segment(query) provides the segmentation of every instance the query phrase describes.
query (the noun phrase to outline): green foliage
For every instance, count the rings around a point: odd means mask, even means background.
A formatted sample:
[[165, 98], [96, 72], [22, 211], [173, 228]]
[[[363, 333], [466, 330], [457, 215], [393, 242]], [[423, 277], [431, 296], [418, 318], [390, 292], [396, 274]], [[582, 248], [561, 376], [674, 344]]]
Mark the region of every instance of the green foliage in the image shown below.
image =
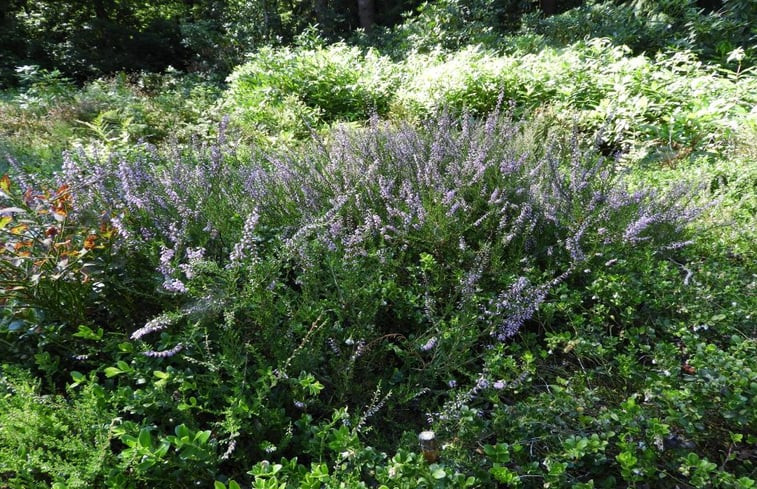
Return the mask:
[[653, 60], [645, 57], [629, 57], [626, 48], [614, 47], [606, 39], [579, 43], [562, 50], [544, 49], [537, 54], [502, 56], [471, 48], [446, 56], [434, 55], [414, 56], [406, 62], [413, 74], [397, 93], [396, 111], [410, 117], [425, 117], [445, 105], [485, 113], [492, 109], [500, 92], [506, 100], [514, 100], [518, 107], [529, 109], [550, 105], [555, 114], [563, 114], [556, 123], [567, 125], [577, 122], [588, 131], [601, 130], [601, 136], [611, 148], [628, 150], [636, 147], [657, 160], [674, 160], [685, 157], [693, 151], [724, 148], [749, 110], [755, 77], [726, 72], [720, 73], [698, 62], [689, 53], [683, 52]]
[[308, 134], [310, 129], [332, 121], [344, 122], [366, 120], [373, 112], [382, 115], [387, 113], [390, 100], [400, 81], [396, 68], [388, 60], [372, 50], [365, 53], [342, 44], [333, 44], [327, 47], [263, 49], [255, 53], [249, 62], [237, 68], [228, 79], [230, 86], [225, 98], [224, 108], [232, 113], [235, 120], [247, 134], [260, 132], [283, 137], [302, 137]]
[[363, 56], [357, 49], [338, 44], [326, 48], [264, 49], [235, 71], [223, 105], [246, 135], [259, 133], [286, 140], [301, 138], [325, 122], [366, 120], [373, 110], [379, 114], [422, 121], [442, 108], [484, 114], [493, 109], [499, 97], [515, 102], [520, 112], [548, 106], [560, 117], [554, 123], [567, 126], [578, 122], [585, 132], [600, 133], [605, 145], [614, 151], [637, 151], [636, 155], [668, 163], [702, 151], [723, 151], [736, 135], [754, 102], [754, 76], [734, 64], [733, 71], [716, 69], [699, 62], [691, 52], [683, 51], [668, 55], [630, 57], [628, 48], [614, 46], [609, 39], [592, 39], [560, 49], [546, 48], [533, 54], [501, 55], [472, 46], [448, 55], [440, 51], [424, 54], [412, 54], [402, 63], [392, 63], [371, 51]]
[[[548, 18], [526, 15], [520, 35], [501, 36], [537, 3], [452, 1], [426, 3], [393, 33], [378, 27], [359, 35], [359, 43], [384, 42], [385, 51], [324, 43], [351, 28], [356, 6], [334, 2], [11, 2], [11, 15], [0, 12], [0, 39], [13, 49], [0, 52], [0, 68], [36, 63], [16, 71], [17, 89], [0, 94], [0, 152], [11, 156], [10, 177], [0, 180], [0, 487], [216, 488], [755, 487], [755, 114], [752, 1], [724, 1], [720, 11], [701, 11], [690, 1], [594, 3]], [[169, 71], [98, 78], [76, 87], [69, 78], [164, 61], [164, 52], [132, 64], [132, 50], [104, 62], [86, 51], [108, 30], [94, 5], [106, 5], [105, 17], [124, 24], [108, 42], [166, 33], [169, 46], [182, 39], [175, 66], [192, 69], [228, 70], [250, 51], [225, 90], [209, 77]], [[398, 16], [387, 11], [415, 7], [411, 1], [382, 4], [379, 23]], [[66, 66], [24, 59], [33, 45]], [[420, 451], [418, 431], [434, 430], [436, 449]], [[340, 14], [296, 36], [326, 11]]]
[[755, 34], [752, 23], [757, 14], [757, 8], [752, 1], [724, 1], [720, 10], [707, 12], [700, 8], [696, 0], [676, 0], [656, 1], [638, 0], [622, 2], [609, 2], [593, 0], [560, 15], [544, 18], [534, 15], [524, 15], [523, 31], [541, 34], [548, 42], [560, 45], [568, 45], [585, 38], [609, 38], [616, 45], [627, 45], [636, 55], [645, 52], [651, 55], [661, 51], [674, 50], [690, 50], [705, 60], [710, 60], [725, 64], [730, 64], [729, 54], [739, 47], [745, 50], [746, 66], [754, 63], [754, 48]]
[[177, 24], [173, 19], [184, 7], [183, 2], [168, 2], [157, 8], [153, 2], [143, 1], [136, 2], [34, 1], [12, 1], [7, 14], [15, 29], [15, 36], [21, 37], [13, 47], [16, 56], [47, 68], [56, 68], [64, 70], [65, 74], [81, 80], [122, 70], [137, 71], [144, 69], [158, 71], [173, 63], [181, 66], [185, 53], [181, 43]]
[[[469, 46], [478, 44], [492, 48], [506, 48], [508, 33], [518, 32], [523, 17], [531, 15], [537, 18], [543, 13], [539, 0], [506, 0], [498, 2], [492, 2], [480, 0], [436, 0], [422, 3], [415, 11], [406, 13], [404, 22], [385, 31], [383, 36], [374, 36], [379, 38], [378, 45], [399, 57], [411, 52], [426, 52], [441, 49], [453, 51]], [[560, 12], [581, 5], [583, 0], [565, 0], [555, 3]], [[578, 41], [583, 37], [573, 37], [572, 41]]]
[[91, 384], [65, 397], [58, 395], [41, 395], [38, 381], [29, 373], [5, 364], [0, 371], [0, 484], [9, 488], [33, 488], [56, 487], [76, 489], [103, 486], [115, 461], [110, 446], [118, 420], [113, 411], [107, 407], [107, 396], [101, 387]]
[[[290, 42], [302, 33], [315, 27], [326, 39], [335, 40], [346, 37], [360, 26], [358, 3], [353, 0], [320, 0], [316, 2], [297, 0], [286, 2], [258, 0], [185, 1], [181, 0], [154, 1], [78, 0], [7, 0], [0, 14], [0, 69], [0, 87], [15, 85], [11, 75], [15, 67], [32, 64], [49, 69], [58, 69], [81, 82], [123, 71], [133, 73], [142, 71], [161, 72], [171, 67], [193, 72], [214, 72], [222, 77], [243, 60], [245, 55], [264, 46]], [[418, 6], [418, 0], [391, 0], [373, 4], [371, 11], [376, 22], [389, 27], [399, 21], [401, 12]]]
[[7, 100], [0, 100], [0, 169], [6, 165], [8, 156], [12, 158], [17, 171], [49, 176], [61, 166], [63, 152], [81, 145], [88, 146], [93, 145], [107, 151], [125, 150], [138, 141], [157, 143], [170, 139], [188, 141], [193, 138], [207, 138], [215, 133], [220, 116], [213, 110], [221, 90], [216, 84], [201, 77], [170, 71], [160, 74], [141, 74], [131, 78], [121, 74], [112, 78], [95, 80], [77, 89], [58, 72], [52, 72], [29, 66], [18, 72], [23, 82], [18, 93], [11, 92]]

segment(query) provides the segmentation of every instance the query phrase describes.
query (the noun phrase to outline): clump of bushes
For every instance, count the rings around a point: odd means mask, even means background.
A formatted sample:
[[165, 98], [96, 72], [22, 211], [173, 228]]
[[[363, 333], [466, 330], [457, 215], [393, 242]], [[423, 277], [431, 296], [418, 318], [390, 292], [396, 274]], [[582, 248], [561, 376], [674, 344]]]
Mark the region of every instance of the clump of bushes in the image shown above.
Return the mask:
[[180, 81], [176, 74], [146, 75], [130, 80], [124, 76], [91, 82], [78, 91], [58, 73], [28, 69], [20, 92], [0, 103], [0, 119], [6, 121], [0, 149], [28, 168], [60, 165], [60, 152], [77, 143], [124, 151], [139, 140], [160, 144], [171, 137], [187, 143], [197, 133], [209, 141], [223, 113], [230, 116], [229, 136], [262, 144], [304, 142], [312, 131], [322, 131], [339, 123], [363, 124], [374, 114], [392, 119], [423, 120], [443, 108], [483, 115], [494, 109], [500, 95], [516, 102], [519, 113], [546, 109], [562, 116], [562, 126], [577, 124], [590, 135], [601, 129], [607, 152], [624, 150], [665, 162], [676, 161], [700, 152], [724, 152], [749, 122], [755, 84], [751, 69], [741, 64], [747, 54], [737, 50], [732, 53], [729, 71], [704, 64], [690, 51], [682, 50], [669, 54], [629, 56], [629, 49], [605, 38], [582, 41], [560, 48], [542, 47], [539, 51], [506, 55], [479, 47], [469, 47], [452, 53], [436, 50], [425, 53], [410, 53], [405, 61], [395, 62], [373, 50], [364, 51], [341, 43], [324, 47], [321, 41], [302, 39], [300, 47], [262, 48], [231, 74], [227, 91], [200, 79]]
[[186, 142], [194, 138], [205, 138], [214, 132], [221, 118], [212, 110], [222, 91], [218, 85], [199, 76], [193, 76], [171, 71], [161, 74], [121, 75], [93, 80], [79, 87], [56, 70], [50, 71], [34, 66], [25, 66], [17, 72], [21, 83], [16, 91], [6, 93], [0, 103], [0, 168], [6, 168], [8, 155], [29, 172], [49, 175], [61, 166], [63, 152], [80, 145], [95, 145], [107, 151], [128, 150], [129, 146], [141, 141], [160, 143], [169, 139]]
[[113, 436], [113, 428], [117, 423], [116, 414], [107, 407], [103, 389], [98, 386], [88, 387], [81, 392], [69, 397], [41, 394], [40, 381], [27, 371], [5, 364], [0, 369], [0, 480], [6, 488], [40, 488], [47, 487], [81, 489], [103, 485], [115, 463], [115, 456], [110, 447]]
[[[566, 137], [543, 147], [532, 128], [496, 111], [484, 120], [443, 115], [417, 128], [374, 121], [365, 130], [335, 132], [327, 143], [316, 140], [300, 151], [241, 155], [222, 137], [214, 146], [163, 153], [147, 146], [124, 157], [105, 159], [83, 153], [68, 155], [64, 178], [95, 182], [78, 192], [74, 203], [81, 214], [106, 209], [121, 238], [118, 252], [152, 264], [151, 269], [130, 268], [128, 262], [114, 263], [104, 282], [152, 283], [163, 309], [145, 323], [131, 324], [131, 340], [120, 344], [107, 368], [90, 366], [108, 377], [115, 409], [129, 416], [116, 432], [124, 444], [119, 460], [147, 484], [158, 481], [172, 470], [198, 479], [240, 479], [251, 466], [254, 478], [299, 481], [332, 477], [357, 481], [369, 477], [362, 470], [374, 463], [377, 480], [386, 463], [381, 452], [398, 450], [430, 423], [449, 435], [460, 429], [461, 451], [476, 430], [465, 423], [495, 385], [523, 384], [535, 371], [535, 359], [513, 339], [530, 336], [562, 317], [539, 314], [562, 286], [583, 284], [586, 270], [641, 254], [672, 253], [685, 244], [684, 228], [699, 212], [687, 206], [682, 191], [629, 190], [616, 163]], [[399, 472], [463, 483], [473, 474], [438, 467], [424, 473], [419, 460], [404, 454], [393, 463], [410, 464]], [[259, 462], [285, 456], [290, 472], [275, 477]], [[583, 307], [585, 296], [568, 307]]]
[[235, 69], [228, 79], [229, 86], [224, 107], [233, 114], [246, 133], [283, 134], [301, 138], [308, 134], [309, 129], [333, 121], [364, 121], [373, 113], [386, 114], [393, 94], [401, 80], [396, 66], [373, 50], [365, 52], [338, 42], [329, 46], [265, 48], [256, 52], [248, 62]]
[[[689, 1], [595, 5], [547, 19], [527, 18], [524, 33], [499, 51], [478, 46], [451, 52], [433, 47], [444, 37], [454, 49], [473, 39], [494, 44], [508, 12], [466, 0], [428, 4], [395, 40], [406, 61], [302, 36], [295, 47], [262, 49], [237, 68], [226, 91], [208, 81], [170, 73], [96, 80], [78, 89], [59, 73], [29, 67], [20, 88], [0, 97], [1, 152], [9, 152], [10, 175], [0, 180], [0, 484], [15, 487], [248, 487], [608, 487], [629, 486], [754, 487], [755, 364], [754, 185], [755, 80], [748, 49], [730, 49], [724, 68], [704, 64]], [[690, 31], [660, 41], [688, 39], [685, 50], [651, 56], [607, 39], [557, 39], [565, 22], [584, 30], [583, 19], [605, 12], [617, 12], [624, 26], [595, 25], [653, 35], [681, 6]], [[417, 433], [433, 429], [438, 441], [436, 453], [420, 454]], [[512, 0], [518, 9], [535, 5]]]
[[577, 122], [585, 132], [594, 133], [601, 129], [606, 146], [616, 151], [633, 149], [657, 159], [685, 158], [694, 152], [726, 149], [753, 102], [754, 78], [743, 72], [721, 72], [698, 61], [692, 53], [684, 51], [652, 58], [642, 56], [630, 57], [628, 47], [614, 46], [607, 38], [579, 42], [565, 48], [545, 48], [533, 54], [503, 55], [474, 46], [449, 54], [438, 51], [425, 54], [412, 54], [403, 63], [394, 63], [369, 53], [365, 59], [357, 49], [338, 45], [314, 50], [285, 48], [263, 50], [232, 75], [230, 88], [225, 97], [224, 106], [232, 115], [232, 122], [249, 134], [283, 134], [285, 139], [305, 137], [308, 132], [329, 122], [365, 121], [373, 111], [382, 116], [421, 120], [434, 114], [442, 107], [484, 115], [493, 109], [499, 96], [515, 101], [521, 113], [550, 105], [554, 113], [564, 115], [561, 124], [569, 126]]
[[[750, 66], [754, 64], [754, 48], [755, 34], [752, 26], [757, 10], [753, 2], [736, 0], [721, 2], [722, 8], [707, 11], [701, 8], [695, 0], [612, 2], [592, 0], [556, 16], [546, 17], [530, 14], [523, 16], [522, 32], [540, 34], [548, 43], [565, 46], [587, 38], [610, 38], [615, 45], [627, 45], [636, 54], [646, 53], [651, 56], [661, 52], [687, 50], [694, 52], [703, 60], [725, 64]], [[736, 62], [728, 56], [737, 50], [741, 50], [743, 58]]]
[[653, 61], [645, 56], [629, 57], [626, 47], [613, 47], [607, 40], [596, 39], [559, 50], [546, 48], [535, 54], [512, 56], [501, 56], [474, 48], [460, 51], [450, 56], [430, 55], [413, 57], [407, 64], [416, 70], [398, 92], [396, 105], [406, 111], [406, 115], [423, 117], [446, 105], [485, 113], [493, 108], [497, 92], [514, 101], [526, 111], [549, 105], [555, 112], [565, 115], [562, 124], [569, 125], [576, 122], [591, 133], [600, 129], [607, 144], [617, 150], [644, 149], [648, 153], [665, 149], [667, 154], [686, 155], [693, 151], [726, 147], [739, 121], [743, 120], [752, 102], [750, 93], [755, 77], [732, 74], [725, 76], [697, 61], [690, 53], [680, 52], [670, 56], [659, 56]]

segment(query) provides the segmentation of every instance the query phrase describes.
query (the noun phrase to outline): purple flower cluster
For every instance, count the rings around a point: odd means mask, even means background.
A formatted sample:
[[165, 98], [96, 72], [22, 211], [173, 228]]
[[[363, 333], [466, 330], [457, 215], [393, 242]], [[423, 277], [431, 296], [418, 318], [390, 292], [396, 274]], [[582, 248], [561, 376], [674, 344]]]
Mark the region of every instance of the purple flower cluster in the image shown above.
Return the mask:
[[180, 343], [168, 350], [156, 351], [150, 350], [143, 352], [143, 355], [153, 358], [168, 358], [173, 356], [182, 351], [184, 348], [183, 344]]
[[132, 333], [131, 338], [133, 340], [139, 339], [153, 332], [160, 331], [175, 323], [177, 318], [175, 315], [167, 314], [163, 314], [149, 321], [141, 328]]
[[[244, 160], [222, 135], [215, 145], [172, 149], [166, 154], [144, 145], [128, 156], [104, 158], [82, 152], [67, 155], [63, 175], [93, 183], [76, 195], [79, 209], [107, 213], [126, 245], [154, 250], [153, 242], [163, 244], [156, 268], [167, 291], [183, 293], [192, 288], [197, 262], [214, 260], [220, 268], [242, 267], [270, 258], [263, 255], [269, 251], [295, 269], [293, 283], [299, 286], [305, 273], [322, 266], [324, 253], [334, 254], [352, 265], [368, 259], [383, 266], [399, 259], [406, 270], [417, 270], [417, 258], [425, 253], [434, 257], [436, 270], [415, 274], [425, 337], [455, 309], [477, 315], [482, 338], [490, 334], [499, 341], [508, 340], [532, 319], [551, 291], [575, 271], [613, 263], [616, 247], [644, 245], [660, 250], [677, 248], [687, 242], [678, 234], [700, 211], [687, 206], [685, 188], [666, 193], [649, 189], [629, 189], [615, 160], [603, 158], [573, 142], [524, 149], [523, 127], [497, 111], [481, 122], [467, 116], [456, 119], [445, 114], [418, 127], [378, 122], [360, 131], [336, 130], [327, 144], [316, 140], [302, 152], [253, 153]], [[436, 345], [431, 337], [421, 350], [432, 351]]]
[[420, 348], [421, 351], [426, 352], [433, 350], [437, 345], [438, 341], [438, 339], [435, 335], [427, 340], [425, 344], [423, 344]]
[[260, 218], [260, 216], [256, 208], [247, 218], [244, 225], [241, 238], [235, 245], [229, 257], [229, 261], [230, 265], [235, 266], [239, 265], [246, 259], [256, 259], [255, 250], [255, 239], [254, 232]]

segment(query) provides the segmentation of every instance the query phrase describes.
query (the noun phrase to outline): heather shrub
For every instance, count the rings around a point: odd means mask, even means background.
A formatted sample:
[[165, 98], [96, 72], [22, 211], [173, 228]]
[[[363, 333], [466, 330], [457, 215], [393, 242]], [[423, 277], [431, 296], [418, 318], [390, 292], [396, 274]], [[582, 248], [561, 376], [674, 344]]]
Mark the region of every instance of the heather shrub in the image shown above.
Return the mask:
[[[755, 198], [755, 82], [751, 48], [732, 43], [748, 37], [749, 1], [726, 0], [720, 13], [698, 13], [689, 1], [588, 4], [564, 15], [525, 18], [522, 35], [500, 36], [519, 21], [512, 13], [535, 8], [536, 2], [452, 0], [427, 4], [392, 34], [377, 27], [358, 36], [369, 44], [384, 35], [392, 52], [324, 44], [312, 28], [291, 47], [262, 48], [236, 69], [227, 90], [204, 75], [175, 73], [118, 75], [74, 86], [58, 72], [24, 68], [20, 89], [0, 93], [0, 166], [9, 170], [0, 187], [0, 487], [192, 487], [349, 488], [574, 487], [754, 487], [755, 420]], [[220, 45], [211, 23], [186, 24], [189, 43], [230, 61], [238, 47]], [[421, 453], [419, 431], [435, 432], [437, 449]], [[242, 36], [269, 27], [250, 24]], [[248, 8], [238, 4], [220, 16]]]
[[[753, 365], [748, 359], [754, 347], [754, 294], [741, 292], [754, 290], [751, 197], [744, 189], [754, 183], [754, 175], [739, 165], [713, 164], [701, 160], [669, 171], [650, 170], [629, 175], [636, 185], [658, 186], [689, 179], [710, 184], [699, 188], [696, 202], [720, 201], [695, 227], [698, 238], [693, 245], [668, 254], [663, 260], [658, 253], [622, 253], [618, 259], [587, 266], [558, 286], [533, 317], [539, 328], [485, 354], [485, 388], [439, 410], [443, 414], [465, 405], [461, 415], [439, 418], [433, 425], [438, 437], [447, 441], [447, 456], [481, 479], [530, 486], [534, 479], [556, 485], [605, 486], [644, 484], [663, 487], [684, 483], [694, 486], [752, 487], [754, 465], [743, 458], [754, 449], [750, 404], [754, 402]], [[487, 440], [485, 463], [474, 453], [481, 440]]]
[[[544, 146], [529, 125], [497, 112], [483, 120], [443, 115], [417, 128], [374, 121], [364, 130], [337, 130], [328, 141], [315, 140], [302, 151], [240, 154], [222, 136], [215, 145], [163, 153], [147, 146], [122, 157], [69, 154], [64, 177], [93, 182], [76, 195], [75, 209], [106, 209], [119, 233], [121, 253], [133, 253], [152, 264], [153, 270], [113, 270], [112, 275], [146, 274], [156, 293], [165, 297], [163, 311], [144, 324], [133, 324], [132, 342], [119, 346], [118, 360], [104, 371], [119, 388], [115, 402], [135, 420], [118, 433], [127, 447], [120, 459], [133, 460], [130, 450], [142, 450], [153, 463], [135, 467], [144, 481], [160, 481], [168, 466], [183, 474], [190, 468], [170, 437], [180, 423], [193, 433], [215, 432], [196, 453], [197, 478], [240, 477], [235, 473], [219, 473], [218, 465], [249, 466], [272, 456], [334, 462], [347, 450], [363, 451], [361, 443], [394, 451], [403, 434], [464, 415], [466, 402], [483, 393], [491, 371], [489, 354], [536, 326], [536, 314], [561, 284], [581, 283], [584, 271], [635, 253], [666, 253], [683, 245], [684, 227], [699, 211], [687, 206], [683, 190], [629, 190], [616, 163], [569, 137]], [[521, 349], [499, 373], [503, 379], [516, 379], [535, 365]]]

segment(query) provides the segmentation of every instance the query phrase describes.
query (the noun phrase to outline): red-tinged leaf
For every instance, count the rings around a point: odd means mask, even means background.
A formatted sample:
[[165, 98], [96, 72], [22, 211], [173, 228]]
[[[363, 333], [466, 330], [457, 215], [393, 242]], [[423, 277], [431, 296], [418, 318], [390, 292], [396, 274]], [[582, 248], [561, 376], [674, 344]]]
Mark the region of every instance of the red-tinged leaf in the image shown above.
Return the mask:
[[57, 189], [56, 193], [59, 198], [62, 197], [66, 197], [70, 194], [68, 193], [69, 189], [69, 185], [67, 184], [63, 184]]
[[696, 368], [687, 363], [683, 363], [681, 367], [682, 372], [688, 375], [692, 375], [696, 374]]
[[33, 190], [30, 188], [25, 191], [23, 197], [24, 201], [27, 205], [31, 205], [35, 199], [36, 197], [34, 194]]
[[90, 250], [94, 248], [96, 243], [97, 237], [97, 236], [93, 234], [89, 234], [84, 241], [83, 248], [86, 250]]
[[32, 241], [19, 241], [14, 243], [14, 250], [17, 251], [21, 250], [23, 248], [31, 248], [33, 243]]

